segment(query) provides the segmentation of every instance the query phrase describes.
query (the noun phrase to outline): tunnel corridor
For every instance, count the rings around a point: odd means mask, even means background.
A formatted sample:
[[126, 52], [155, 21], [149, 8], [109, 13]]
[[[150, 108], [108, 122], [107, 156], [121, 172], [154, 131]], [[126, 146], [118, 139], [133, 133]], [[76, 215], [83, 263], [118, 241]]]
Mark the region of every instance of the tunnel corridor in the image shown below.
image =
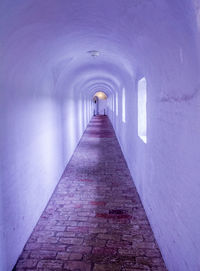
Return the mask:
[[[199, 181], [200, 147], [199, 141], [200, 127], [200, 0], [0, 0], [0, 193], [0, 271], [12, 271], [18, 261], [16, 269], [22, 271], [38, 270], [45, 271], [70, 269], [113, 270], [139, 270], [200, 271], [200, 185]], [[83, 263], [84, 267], [76, 266], [73, 262]]]

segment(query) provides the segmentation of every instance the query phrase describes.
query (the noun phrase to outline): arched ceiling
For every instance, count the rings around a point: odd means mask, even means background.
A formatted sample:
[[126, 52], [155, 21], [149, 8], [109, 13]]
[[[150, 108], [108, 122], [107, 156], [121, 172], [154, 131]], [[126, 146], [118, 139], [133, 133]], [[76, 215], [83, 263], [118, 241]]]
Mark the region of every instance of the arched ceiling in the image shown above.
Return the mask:
[[[174, 58], [174, 54], [180, 55], [180, 47], [185, 43], [183, 32], [192, 31], [189, 27], [192, 23], [190, 17], [192, 10], [189, 0], [174, 0], [173, 2], [165, 0], [89, 0], [85, 1], [79, 0], [21, 0], [11, 1], [1, 1], [1, 9], [0, 24], [3, 26], [1, 30], [1, 41], [3, 68], [2, 73], [6, 79], [12, 81], [17, 85], [26, 85], [26, 82], [33, 81], [35, 92], [40, 91], [41, 82], [45, 80], [49, 81], [48, 87], [56, 91], [66, 92], [66, 85], [70, 89], [70, 85], [85, 91], [95, 85], [108, 84], [113, 91], [125, 84], [126, 79], [145, 72], [146, 68], [152, 61], [159, 66], [165, 58]], [[87, 52], [91, 50], [99, 51], [99, 56], [94, 57]], [[187, 43], [193, 43], [193, 36]], [[176, 52], [171, 51], [172, 44]]]

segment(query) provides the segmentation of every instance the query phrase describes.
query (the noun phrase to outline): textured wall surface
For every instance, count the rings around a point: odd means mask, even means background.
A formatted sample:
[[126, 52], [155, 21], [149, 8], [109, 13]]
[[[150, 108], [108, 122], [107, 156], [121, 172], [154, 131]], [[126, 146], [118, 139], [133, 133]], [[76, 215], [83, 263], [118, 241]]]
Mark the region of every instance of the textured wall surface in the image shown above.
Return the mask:
[[[199, 178], [200, 146], [198, 142], [200, 129], [199, 122], [200, 113], [199, 80], [200, 8], [198, 1], [180, 0], [169, 1], [123, 0], [56, 1], [50, 0], [2, 0], [0, 4], [0, 33], [1, 37], [0, 50], [1, 63], [0, 70], [0, 203], [0, 259], [2, 271], [11, 271], [25, 243], [45, 206], [61, 175], [65, 165], [69, 160], [92, 114], [91, 98], [96, 91], [104, 91], [108, 96], [108, 111], [133, 177], [167, 266], [170, 271], [198, 271], [200, 267], [199, 257], [200, 245], [200, 207], [199, 199], [200, 193]], [[137, 83], [143, 76], [147, 81], [147, 145], [137, 136]], [[97, 50], [100, 56], [91, 56], [90, 50]], [[125, 107], [121, 108], [124, 101]]]

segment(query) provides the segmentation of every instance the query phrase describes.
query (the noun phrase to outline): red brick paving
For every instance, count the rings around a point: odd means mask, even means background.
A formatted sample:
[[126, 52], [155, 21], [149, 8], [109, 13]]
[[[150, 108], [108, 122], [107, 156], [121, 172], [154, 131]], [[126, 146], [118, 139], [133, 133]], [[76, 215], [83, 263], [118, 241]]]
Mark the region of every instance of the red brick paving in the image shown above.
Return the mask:
[[51, 198], [49, 203], [38, 222], [21, 255], [14, 270], [19, 271], [28, 271], [32, 270], [45, 271], [55, 271], [59, 270], [70, 271], [138, 271], [144, 270], [149, 271], [166, 271], [160, 252], [158, 248], [143, 208], [112, 127], [109, 120], [106, 116], [95, 116], [90, 122], [71, 160], [65, 170], [63, 176]]

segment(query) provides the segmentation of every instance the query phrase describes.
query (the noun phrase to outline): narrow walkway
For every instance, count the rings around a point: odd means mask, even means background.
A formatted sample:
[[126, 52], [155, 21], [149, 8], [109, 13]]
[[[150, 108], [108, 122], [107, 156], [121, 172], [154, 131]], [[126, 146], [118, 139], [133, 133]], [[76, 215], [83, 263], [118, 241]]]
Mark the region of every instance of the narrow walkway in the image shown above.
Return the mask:
[[71, 160], [67, 166], [62, 178], [57, 187], [47, 207], [38, 222], [16, 266], [16, 271], [33, 270], [45, 271], [49, 270], [82, 271], [139, 271], [143, 270], [160, 271], [166, 271], [164, 264], [143, 208], [137, 193], [119, 145], [109, 120], [106, 116], [95, 116], [89, 124]]

